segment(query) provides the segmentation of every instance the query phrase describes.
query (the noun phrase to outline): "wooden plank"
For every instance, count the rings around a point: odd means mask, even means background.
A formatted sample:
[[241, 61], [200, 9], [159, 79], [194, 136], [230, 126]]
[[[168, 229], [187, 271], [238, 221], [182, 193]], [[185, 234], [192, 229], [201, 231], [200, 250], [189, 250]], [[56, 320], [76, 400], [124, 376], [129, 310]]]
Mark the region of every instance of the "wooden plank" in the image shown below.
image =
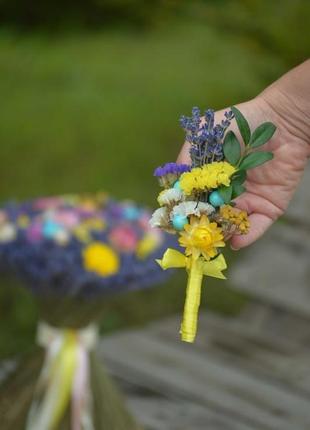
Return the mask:
[[[122, 380], [116, 378], [115, 382], [119, 385], [127, 400], [126, 401], [128, 407], [131, 412], [143, 427], [144, 430], [190, 430], [188, 429], [203, 430], [209, 428], [213, 430], [253, 430], [253, 428], [237, 420], [232, 421], [231, 418], [210, 409], [205, 406], [198, 405], [188, 400], [181, 399], [174, 397], [172, 398], [149, 387], [140, 385], [136, 382], [128, 383]], [[0, 373], [3, 377], [2, 382], [16, 366], [14, 361], [0, 362]], [[0, 412], [0, 414], [3, 421], [3, 417]]]
[[246, 250], [240, 251], [236, 262], [230, 270], [229, 277], [234, 286], [267, 303], [271, 303], [291, 312], [310, 317], [310, 223], [308, 214], [310, 210], [310, 165], [308, 165], [302, 180], [282, 222], [277, 223], [258, 241]]
[[[265, 311], [269, 310], [257, 304], [252, 303], [238, 318], [221, 316], [210, 312], [201, 312], [199, 323], [199, 330], [194, 349], [199, 349], [202, 353], [211, 355], [224, 363], [232, 362], [240, 368], [258, 375], [263, 378], [272, 380], [274, 384], [281, 385], [286, 389], [301, 391], [309, 395], [310, 391], [309, 365], [310, 359], [310, 352], [305, 335], [309, 336], [309, 321], [291, 317], [286, 319], [282, 318], [283, 325], [282, 330], [270, 330], [269, 326], [277, 316], [278, 312], [273, 316], [273, 308], [265, 313], [264, 320], [259, 316], [260, 322], [259, 326], [255, 324], [257, 320], [257, 312], [260, 307]], [[179, 325], [180, 317], [175, 317], [152, 325], [147, 329], [151, 336], [163, 336], [168, 341], [175, 342]], [[286, 324], [291, 324], [296, 331], [296, 339], [293, 335], [287, 336]], [[302, 335], [298, 336], [300, 331]]]
[[238, 420], [234, 421], [229, 417], [221, 413], [217, 413], [204, 406], [198, 405], [192, 402], [180, 399], [150, 397], [144, 396], [139, 396], [132, 394], [130, 388], [126, 395], [129, 397], [128, 405], [132, 413], [141, 423], [145, 430], [204, 430], [208, 429], [217, 430], [253, 430], [253, 427], [242, 423]]
[[145, 385], [150, 385], [160, 391], [183, 398], [190, 399], [198, 404], [207, 406], [217, 411], [221, 411], [227, 415], [235, 418], [246, 424], [251, 425], [255, 428], [273, 430], [309, 429], [310, 423], [310, 416], [309, 399], [298, 393], [284, 391], [282, 387], [275, 386], [268, 380], [262, 380], [260, 376], [253, 375], [237, 367], [232, 363], [224, 363], [208, 354], [203, 354], [191, 345], [169, 341], [163, 337], [159, 338], [152, 336], [146, 331], [124, 333], [105, 339], [102, 343], [102, 350], [111, 368], [118, 374], [130, 380], [139, 381]]
[[278, 223], [271, 228], [260, 241], [243, 251], [240, 251], [236, 262], [231, 268], [228, 274], [228, 277], [234, 287], [248, 293], [253, 297], [258, 298], [266, 303], [270, 303], [283, 309], [306, 317], [310, 317], [310, 273], [309, 269], [310, 257], [310, 233], [289, 225]]

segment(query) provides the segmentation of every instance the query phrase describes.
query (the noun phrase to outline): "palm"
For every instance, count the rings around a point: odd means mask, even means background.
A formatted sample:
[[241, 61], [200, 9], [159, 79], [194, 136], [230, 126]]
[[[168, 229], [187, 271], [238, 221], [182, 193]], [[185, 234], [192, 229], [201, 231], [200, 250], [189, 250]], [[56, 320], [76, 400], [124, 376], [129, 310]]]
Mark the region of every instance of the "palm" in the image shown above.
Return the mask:
[[[277, 130], [274, 136], [268, 144], [264, 146], [264, 150], [268, 150], [274, 152], [274, 159], [259, 167], [248, 171], [246, 185], [247, 191], [239, 197], [236, 201], [238, 207], [247, 211], [250, 216], [250, 221], [251, 225], [250, 232], [245, 236], [236, 236], [232, 238], [232, 247], [237, 248], [246, 246], [252, 243], [265, 232], [270, 225], [284, 212], [288, 205], [296, 188], [304, 170], [307, 161], [308, 149], [308, 145], [301, 139], [293, 134], [286, 126], [280, 117], [276, 117], [271, 111], [267, 104], [263, 105], [261, 100], [256, 99], [238, 106], [237, 106], [248, 120], [252, 130], [265, 121], [273, 121], [277, 126]], [[188, 149], [186, 144], [179, 156], [179, 161], [185, 162], [189, 162]], [[220, 111], [216, 113], [217, 123], [222, 119], [224, 111]], [[239, 137], [237, 127], [235, 123], [230, 127]]]

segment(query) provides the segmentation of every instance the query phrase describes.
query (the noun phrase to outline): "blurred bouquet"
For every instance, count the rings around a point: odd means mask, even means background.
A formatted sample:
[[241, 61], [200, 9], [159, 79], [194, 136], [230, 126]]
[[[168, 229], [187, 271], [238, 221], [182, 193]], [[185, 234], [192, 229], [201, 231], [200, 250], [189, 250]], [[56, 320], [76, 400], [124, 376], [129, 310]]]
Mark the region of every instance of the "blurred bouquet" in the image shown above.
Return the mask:
[[[203, 275], [226, 279], [222, 272], [227, 266], [221, 250], [234, 234], [247, 234], [250, 226], [247, 213], [236, 208], [233, 200], [247, 190], [244, 185], [246, 178], [247, 170], [256, 167], [273, 158], [272, 152], [256, 151], [256, 149], [266, 143], [274, 134], [276, 127], [270, 122], [263, 123], [251, 134], [248, 122], [237, 108], [233, 107], [225, 113], [221, 124], [214, 125], [214, 111], [209, 108], [202, 117], [199, 108], [193, 108], [191, 117], [181, 117], [181, 124], [186, 132], [186, 140], [189, 145], [191, 165], [170, 163], [156, 169], [154, 173], [164, 190], [158, 196], [159, 208], [152, 214], [151, 226], [173, 233], [179, 233], [179, 245], [185, 249], [185, 255], [176, 250], [168, 248], [161, 259], [157, 261], [163, 269], [174, 268], [185, 268], [188, 273], [188, 281], [183, 321], [181, 327], [182, 341], [193, 342], [196, 337], [198, 313]], [[227, 130], [234, 117], [237, 123], [243, 142], [242, 146], [234, 133]]]
[[[21, 204], [9, 203], [0, 212], [0, 269], [15, 272], [29, 287], [36, 296], [40, 306], [41, 319], [38, 329], [38, 342], [46, 352], [38, 383], [28, 397], [30, 409], [24, 418], [17, 417], [17, 421], [5, 421], [6, 429], [47, 430], [61, 429], [84, 430], [104, 429], [129, 430], [138, 428], [126, 411], [114, 387], [98, 364], [94, 351], [98, 335], [96, 321], [101, 316], [102, 302], [108, 294], [150, 286], [164, 280], [163, 273], [154, 261], [168, 244], [168, 235], [149, 227], [149, 212], [129, 201], [117, 202], [100, 193], [94, 196], [82, 195], [71, 195], [38, 199]], [[28, 383], [20, 388], [16, 401], [30, 387]], [[1, 408], [7, 416], [14, 405]], [[32, 363], [23, 371], [29, 373]]]

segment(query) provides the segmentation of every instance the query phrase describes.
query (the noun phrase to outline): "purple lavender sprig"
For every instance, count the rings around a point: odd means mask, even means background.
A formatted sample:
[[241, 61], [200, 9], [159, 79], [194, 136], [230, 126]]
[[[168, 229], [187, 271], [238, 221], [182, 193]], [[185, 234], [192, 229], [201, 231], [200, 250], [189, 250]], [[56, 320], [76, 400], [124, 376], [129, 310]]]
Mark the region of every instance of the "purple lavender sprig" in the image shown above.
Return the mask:
[[224, 112], [225, 119], [222, 120], [220, 124], [214, 125], [214, 111], [211, 109], [206, 110], [202, 118], [199, 108], [195, 107], [192, 110], [192, 117], [181, 116], [180, 121], [181, 126], [186, 132], [186, 140], [191, 144], [190, 153], [193, 167], [198, 167], [213, 161], [220, 161], [224, 159], [223, 148], [223, 140], [225, 132], [234, 116], [233, 112], [231, 110]]
[[174, 184], [178, 179], [182, 173], [187, 172], [191, 170], [191, 166], [186, 164], [180, 164], [172, 162], [168, 163], [166, 163], [166, 164], [155, 169], [154, 174], [158, 179], [160, 186], [164, 187], [165, 188], [169, 188], [174, 185]]
[[185, 164], [180, 164], [172, 162], [168, 163], [166, 163], [166, 164], [155, 169], [154, 174], [154, 176], [159, 177], [161, 177], [170, 174], [176, 175], [180, 175], [185, 172], [188, 172], [191, 168], [189, 165]]

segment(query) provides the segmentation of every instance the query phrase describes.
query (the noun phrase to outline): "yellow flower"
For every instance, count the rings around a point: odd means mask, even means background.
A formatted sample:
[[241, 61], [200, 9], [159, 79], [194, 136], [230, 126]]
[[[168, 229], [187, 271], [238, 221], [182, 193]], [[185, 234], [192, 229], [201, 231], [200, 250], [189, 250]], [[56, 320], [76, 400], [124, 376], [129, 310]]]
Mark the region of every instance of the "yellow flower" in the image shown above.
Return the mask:
[[223, 205], [220, 209], [220, 216], [225, 220], [229, 221], [230, 223], [235, 225], [241, 234], [247, 234], [249, 230], [250, 224], [249, 222], [247, 213], [244, 211], [239, 210], [229, 205]]
[[86, 227], [82, 224], [81, 224], [74, 228], [73, 232], [75, 237], [80, 241], [86, 243], [91, 241], [91, 236], [88, 228]]
[[210, 258], [214, 257], [218, 254], [217, 247], [224, 247], [225, 245], [221, 228], [214, 222], [210, 222], [207, 216], [205, 214], [200, 218], [192, 216], [190, 220], [190, 224], [185, 225], [184, 230], [181, 232], [179, 240], [180, 245], [186, 248], [184, 253], [188, 256], [193, 255], [191, 256], [195, 259], [199, 258], [201, 254], [206, 260], [210, 260]]
[[236, 172], [236, 168], [227, 162], [223, 161], [221, 162], [214, 162], [209, 164], [205, 164], [204, 166], [195, 168], [188, 172], [183, 173], [180, 178], [180, 186], [182, 190], [185, 194], [189, 195], [195, 190], [199, 190], [214, 189], [221, 185], [230, 186], [230, 177]]
[[119, 258], [117, 254], [108, 246], [100, 242], [94, 242], [86, 247], [83, 251], [83, 258], [84, 268], [89, 271], [94, 272], [101, 276], [109, 276], [115, 274], [119, 269]]
[[136, 253], [136, 254], [139, 259], [144, 259], [146, 258], [157, 249], [160, 241], [160, 237], [156, 234], [152, 232], [148, 232], [150, 233], [146, 233], [144, 237], [140, 240], [137, 246]]
[[20, 215], [17, 219], [17, 225], [21, 228], [27, 228], [29, 226], [30, 222], [30, 218], [26, 215]]
[[95, 218], [89, 218], [84, 221], [82, 225], [87, 228], [91, 230], [102, 231], [105, 229], [106, 225], [106, 224], [103, 219], [93, 217]]

